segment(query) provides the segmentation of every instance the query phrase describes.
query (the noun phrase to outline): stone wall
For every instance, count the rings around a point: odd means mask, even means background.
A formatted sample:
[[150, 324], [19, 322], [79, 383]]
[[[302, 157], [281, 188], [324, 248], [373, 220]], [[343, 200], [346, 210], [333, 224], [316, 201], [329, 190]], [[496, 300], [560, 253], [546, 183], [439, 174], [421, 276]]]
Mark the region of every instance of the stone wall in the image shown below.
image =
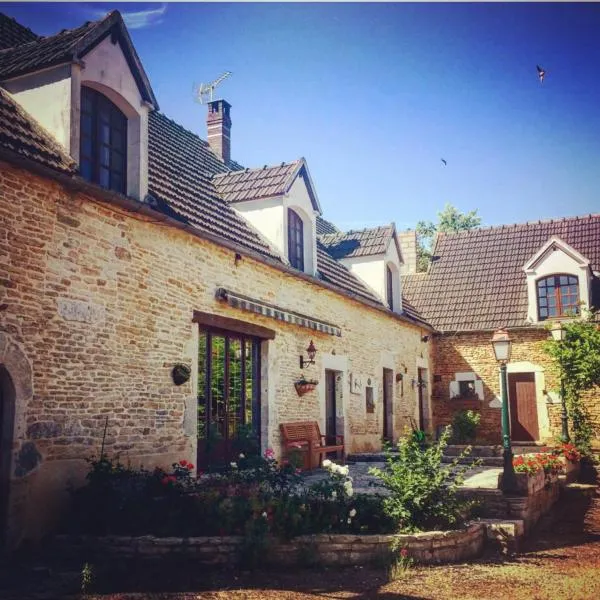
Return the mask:
[[[460, 410], [472, 409], [482, 415], [477, 435], [478, 441], [498, 444], [501, 440], [500, 380], [498, 364], [495, 359], [491, 342], [492, 333], [488, 332], [436, 335], [434, 343], [434, 382], [432, 391], [434, 426], [438, 428], [451, 422], [454, 414]], [[561, 423], [560, 418], [561, 409], [559, 393], [560, 386], [549, 358], [542, 350], [543, 342], [549, 338], [548, 332], [541, 327], [537, 329], [511, 330], [510, 335], [513, 341], [511, 361], [508, 366], [510, 374], [512, 368], [517, 372], [535, 372], [538, 401], [538, 421], [541, 441], [552, 440], [560, 434]], [[455, 381], [457, 373], [474, 373], [481, 383], [484, 398], [451, 398], [450, 393], [451, 382]], [[600, 446], [600, 389], [596, 388], [584, 393], [583, 397], [590, 414], [591, 420], [596, 432], [596, 444]]]
[[[429, 564], [460, 562], [479, 556], [483, 549], [486, 532], [483, 524], [475, 523], [462, 530], [439, 532], [427, 532], [408, 535], [342, 535], [328, 534], [297, 537], [288, 542], [269, 540], [261, 562], [266, 565], [279, 566], [307, 565], [334, 566], [362, 565], [377, 562], [386, 564], [393, 558], [392, 543], [397, 543], [399, 548], [406, 548], [409, 557], [420, 563]], [[243, 539], [237, 536], [224, 537], [158, 538], [153, 536], [133, 537], [109, 536], [100, 538], [92, 536], [56, 536], [52, 551], [61, 556], [93, 561], [181, 558], [196, 560], [198, 565], [235, 565], [238, 561]]]
[[523, 520], [525, 535], [529, 532], [542, 516], [548, 512], [559, 498], [560, 488], [559, 481], [555, 478], [552, 482], [530, 495], [524, 496], [506, 496], [499, 490], [493, 490], [481, 489], [475, 490], [464, 488], [458, 493], [464, 498], [471, 498], [481, 502], [481, 514], [487, 518], [514, 520]]
[[[105, 451], [133, 465], [164, 466], [183, 458], [196, 463], [196, 380], [199, 327], [191, 321], [196, 310], [253, 323], [275, 330], [275, 339], [262, 343], [262, 409], [263, 447], [272, 446], [279, 453], [279, 422], [314, 419], [325, 425], [324, 367], [339, 369], [344, 393], [340, 414], [348, 452], [379, 450], [383, 431], [382, 376], [383, 366], [403, 375], [403, 381], [395, 382], [393, 417], [396, 437], [417, 410], [417, 388], [409, 383], [417, 378], [417, 361], [428, 361], [431, 344], [420, 341], [426, 330], [335, 292], [315, 280], [310, 282], [246, 256], [236, 261], [235, 252], [168, 225], [63, 188], [60, 184], [0, 163], [0, 327], [5, 345], [18, 349], [22, 369], [8, 371], [13, 380], [29, 379], [23, 386], [28, 392], [16, 408], [11, 476], [12, 536], [32, 536], [49, 525], [66, 499], [66, 485], [78, 485], [88, 468], [83, 458], [98, 455], [106, 426]], [[214, 298], [219, 286], [340, 326], [343, 336], [335, 337], [229, 307]], [[292, 384], [300, 377], [299, 358], [312, 338], [317, 349], [316, 364], [305, 368], [305, 377], [320, 381], [318, 389], [299, 398]], [[375, 411], [367, 414], [364, 389], [351, 388], [349, 381], [357, 374], [374, 387]], [[188, 383], [175, 387], [170, 374], [174, 363], [190, 364], [194, 375]]]

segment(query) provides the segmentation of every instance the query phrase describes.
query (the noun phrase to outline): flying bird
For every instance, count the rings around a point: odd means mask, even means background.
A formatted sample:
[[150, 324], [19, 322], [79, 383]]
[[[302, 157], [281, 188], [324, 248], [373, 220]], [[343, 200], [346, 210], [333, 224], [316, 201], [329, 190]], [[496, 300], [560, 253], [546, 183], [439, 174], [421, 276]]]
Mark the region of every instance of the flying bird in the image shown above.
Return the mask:
[[447, 161], [446, 160], [442, 158], [441, 161], [445, 166], [447, 165]]
[[546, 74], [546, 72], [543, 68], [538, 65], [536, 65], [537, 70], [540, 83], [543, 83], [544, 78]]

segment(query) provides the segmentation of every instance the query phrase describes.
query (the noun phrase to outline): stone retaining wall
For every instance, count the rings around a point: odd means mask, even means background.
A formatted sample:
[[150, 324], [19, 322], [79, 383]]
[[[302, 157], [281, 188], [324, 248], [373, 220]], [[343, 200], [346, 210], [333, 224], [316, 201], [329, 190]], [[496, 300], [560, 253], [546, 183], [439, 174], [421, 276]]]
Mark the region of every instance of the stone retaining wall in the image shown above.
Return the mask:
[[[281, 566], [318, 564], [324, 566], [340, 566], [361, 565], [376, 562], [388, 562], [393, 558], [392, 543], [398, 539], [399, 548], [406, 548], [409, 556], [419, 563], [434, 564], [464, 561], [479, 556], [483, 549], [485, 538], [485, 526], [480, 523], [473, 523], [463, 530], [427, 532], [408, 535], [356, 535], [326, 534], [298, 537], [287, 543], [271, 539], [263, 559], [266, 565]], [[176, 537], [162, 538], [151, 536], [134, 537], [114, 536], [99, 537], [63, 535], [54, 539], [53, 550], [66, 558], [91, 561], [105, 561], [141, 559], [165, 559], [169, 558], [191, 560], [199, 566], [232, 565], [237, 564], [243, 545], [243, 538], [239, 536], [180, 538]]]
[[506, 496], [499, 490], [468, 490], [464, 489], [459, 492], [461, 496], [479, 500], [483, 503], [482, 512], [483, 516], [502, 519], [516, 519], [523, 520], [526, 535], [543, 514], [547, 513], [558, 499], [560, 488], [558, 481], [554, 480], [532, 494], [527, 496]]

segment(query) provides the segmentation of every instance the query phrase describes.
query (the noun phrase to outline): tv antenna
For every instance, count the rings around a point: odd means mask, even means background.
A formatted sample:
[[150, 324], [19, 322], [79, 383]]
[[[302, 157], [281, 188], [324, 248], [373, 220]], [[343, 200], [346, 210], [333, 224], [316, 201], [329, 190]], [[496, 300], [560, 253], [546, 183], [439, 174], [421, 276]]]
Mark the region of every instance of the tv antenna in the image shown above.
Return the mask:
[[200, 104], [205, 104], [213, 101], [213, 96], [215, 88], [223, 81], [230, 76], [233, 72], [227, 71], [210, 83], [202, 83], [194, 86], [194, 99]]

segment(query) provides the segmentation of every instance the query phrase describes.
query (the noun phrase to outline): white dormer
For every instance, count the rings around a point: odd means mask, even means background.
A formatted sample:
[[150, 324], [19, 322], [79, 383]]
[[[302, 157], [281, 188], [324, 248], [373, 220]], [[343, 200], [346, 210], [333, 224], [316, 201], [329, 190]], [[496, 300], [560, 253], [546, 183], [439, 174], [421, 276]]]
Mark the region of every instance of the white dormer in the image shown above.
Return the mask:
[[305, 160], [301, 159], [292, 163], [260, 169], [249, 169], [222, 174], [215, 176], [213, 182], [220, 195], [227, 201], [264, 236], [279, 254], [286, 257], [292, 267], [315, 276], [317, 269], [316, 220], [321, 211], [308, 170]]
[[70, 32], [64, 32], [44, 39], [38, 44], [64, 44], [68, 37], [74, 37], [73, 44], [68, 46], [62, 63], [53, 67], [22, 73], [1, 83], [15, 98], [66, 150], [78, 164], [82, 177], [103, 187], [140, 199], [146, 196], [148, 185], [148, 113], [158, 106], [119, 12], [113, 11], [104, 19]]
[[580, 313], [583, 306], [590, 306], [591, 278], [590, 261], [557, 236], [552, 236], [528, 262], [523, 267], [527, 280], [528, 302], [528, 322], [538, 322], [558, 318], [573, 316]]
[[384, 304], [397, 314], [402, 312], [401, 268], [403, 260], [395, 225], [386, 226], [342, 233], [327, 234], [320, 236], [321, 242], [326, 246], [329, 253], [347, 267], [379, 296]]

